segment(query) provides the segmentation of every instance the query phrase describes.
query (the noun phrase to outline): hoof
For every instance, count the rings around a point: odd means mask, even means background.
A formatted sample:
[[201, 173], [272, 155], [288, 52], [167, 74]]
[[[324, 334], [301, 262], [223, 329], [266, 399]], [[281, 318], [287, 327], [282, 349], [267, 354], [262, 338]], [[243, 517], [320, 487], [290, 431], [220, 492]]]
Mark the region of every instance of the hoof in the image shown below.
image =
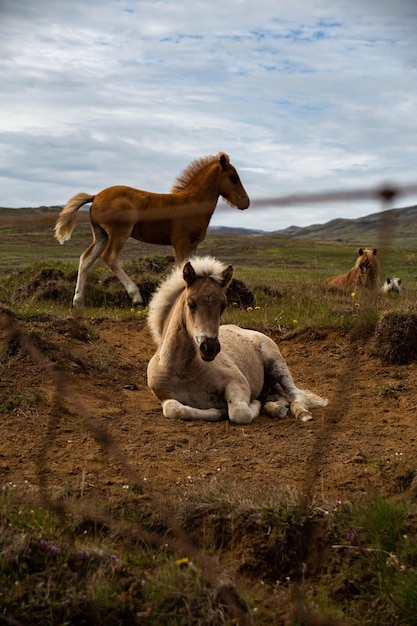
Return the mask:
[[183, 414], [183, 406], [179, 402], [174, 399], [169, 399], [162, 402], [163, 413], [166, 418], [173, 419], [177, 418], [178, 419], [184, 419]]
[[311, 413], [307, 411], [303, 411], [298, 415], [298, 419], [303, 422], [307, 422], [313, 420], [313, 417]]
[[132, 299], [132, 305], [137, 308], [142, 309], [145, 307], [142, 297], [140, 294], [141, 293], [133, 293], [135, 294], [130, 294]]
[[266, 414], [273, 418], [280, 419], [284, 419], [288, 417], [289, 411], [289, 407], [278, 402], [271, 401], [264, 404], [264, 410]]

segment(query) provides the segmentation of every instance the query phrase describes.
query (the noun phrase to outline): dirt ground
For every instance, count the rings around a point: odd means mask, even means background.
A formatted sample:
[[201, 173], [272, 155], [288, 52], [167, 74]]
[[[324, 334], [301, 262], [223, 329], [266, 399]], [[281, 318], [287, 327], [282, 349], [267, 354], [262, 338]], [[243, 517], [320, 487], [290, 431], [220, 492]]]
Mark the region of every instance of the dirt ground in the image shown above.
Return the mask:
[[[227, 421], [216, 423], [170, 421], [163, 416], [160, 405], [147, 388], [146, 371], [154, 346], [144, 319], [127, 322], [69, 317], [65, 319], [50, 317], [16, 323], [20, 333], [11, 338], [7, 315], [1, 328], [0, 393], [0, 485], [38, 485], [42, 481], [58, 495], [75, 494], [112, 498], [137, 480], [162, 493], [195, 487], [219, 477], [266, 490], [272, 487], [296, 488], [326, 502], [349, 499], [352, 495], [374, 487], [384, 494], [406, 494], [417, 471], [416, 448], [417, 363], [390, 367], [373, 355], [370, 342], [352, 341], [344, 331], [316, 332], [310, 329], [274, 334], [298, 385], [328, 397], [329, 407], [315, 411], [313, 422], [301, 423], [293, 419], [273, 420], [262, 415], [249, 426], [236, 426]], [[105, 430], [117, 445], [117, 456], [111, 450], [104, 453], [91, 424]]]

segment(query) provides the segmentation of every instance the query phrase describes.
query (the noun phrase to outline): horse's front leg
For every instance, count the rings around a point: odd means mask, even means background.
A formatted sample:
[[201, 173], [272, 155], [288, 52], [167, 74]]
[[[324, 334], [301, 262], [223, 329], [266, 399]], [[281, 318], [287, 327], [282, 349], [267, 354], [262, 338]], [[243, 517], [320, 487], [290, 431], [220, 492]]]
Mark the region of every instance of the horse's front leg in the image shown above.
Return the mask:
[[250, 424], [254, 419], [260, 415], [261, 409], [261, 402], [257, 400], [250, 401], [250, 389], [233, 383], [228, 385], [225, 390], [225, 398], [228, 404], [228, 415], [231, 422], [238, 424]]
[[260, 415], [261, 409], [261, 402], [257, 400], [254, 400], [249, 403], [244, 401], [232, 402], [228, 403], [228, 409], [229, 419], [233, 422], [237, 424], [250, 424], [254, 419]]
[[227, 415], [226, 410], [213, 408], [207, 409], [200, 409], [185, 405], [174, 399], [166, 399], [162, 404], [163, 413], [165, 417], [179, 419], [187, 421], [198, 420], [213, 422], [223, 420]]

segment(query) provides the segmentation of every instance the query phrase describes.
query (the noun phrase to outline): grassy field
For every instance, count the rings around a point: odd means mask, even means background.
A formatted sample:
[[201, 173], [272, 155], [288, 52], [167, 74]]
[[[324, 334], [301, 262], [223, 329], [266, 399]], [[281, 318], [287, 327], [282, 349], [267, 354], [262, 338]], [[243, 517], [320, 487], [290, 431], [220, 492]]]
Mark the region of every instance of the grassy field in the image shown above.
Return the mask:
[[[256, 309], [252, 310], [249, 320], [237, 310], [229, 309], [226, 313], [225, 320], [263, 329], [276, 325], [290, 328], [294, 323], [311, 326], [350, 326], [358, 317], [360, 307], [364, 305], [361, 294], [333, 294], [324, 285], [326, 277], [347, 272], [355, 263], [359, 246], [371, 246], [375, 243], [318, 242], [264, 235], [247, 236], [223, 234], [209, 234], [199, 248], [199, 254], [209, 254], [233, 265], [235, 278], [243, 281], [255, 296]], [[27, 222], [23, 226], [18, 222], [0, 231], [0, 278], [2, 282], [2, 300], [9, 304], [12, 291], [31, 281], [42, 268], [59, 268], [63, 270], [74, 289], [79, 257], [91, 242], [90, 224], [86, 222], [87, 214], [80, 214], [82, 222], [77, 224], [70, 241], [62, 246], [53, 238], [53, 225], [58, 212], [38, 210], [32, 217], [37, 217], [40, 223], [30, 224], [31, 212], [25, 212]], [[388, 305], [395, 310], [412, 308], [417, 298], [417, 254], [414, 249], [404, 248], [392, 249], [385, 236], [384, 245], [378, 249], [382, 281], [387, 277], [400, 276], [404, 287], [401, 299], [378, 296], [371, 301], [367, 295], [366, 304], [382, 311]], [[111, 281], [108, 267], [99, 260], [89, 274], [91, 286], [87, 292], [87, 306], [93, 310], [105, 303], [108, 314], [130, 316], [132, 305], [118, 281]], [[172, 255], [171, 247], [149, 245], [129, 239], [124, 248], [121, 257], [126, 270], [139, 283], [145, 273], [141, 259], [155, 255]], [[57, 304], [52, 300], [45, 301], [37, 300], [36, 311], [53, 310]], [[18, 303], [21, 314], [30, 314], [33, 301]], [[70, 306], [71, 296], [68, 292], [66, 299], [58, 304]], [[103, 300], [98, 297], [107, 291], [109, 296]], [[379, 240], [378, 234], [373, 233], [372, 242]]]
[[[202, 555], [211, 555], [209, 541], [193, 559], [179, 558], [165, 523], [137, 484], [129, 484], [118, 502], [97, 502], [104, 515], [83, 522], [81, 507], [78, 516], [42, 506], [34, 497], [31, 484], [19, 490], [12, 483], [2, 486], [0, 493], [0, 623], [20, 625], [41, 624], [47, 626], [70, 624], [107, 625], [128, 624], [214, 626], [227, 625], [290, 626], [391, 625], [402, 626], [417, 624], [417, 547], [415, 527], [417, 512], [415, 501], [390, 501], [375, 494], [341, 505], [324, 506], [284, 490], [271, 494], [249, 492], [235, 486], [165, 503], [185, 527], [195, 525], [204, 513], [220, 526], [253, 516], [255, 528], [272, 542], [277, 555], [283, 555], [302, 536], [315, 538], [325, 558], [332, 559], [334, 570], [317, 577], [314, 587], [304, 581], [284, 588], [273, 581], [268, 589], [257, 580], [252, 586], [245, 581], [238, 588], [219, 583], [217, 570], [207, 577]], [[400, 276], [405, 289], [400, 297], [366, 296], [352, 292], [338, 294], [324, 288], [325, 277], [346, 272], [355, 263], [358, 246], [374, 245], [368, 241], [351, 244], [287, 239], [270, 236], [238, 236], [210, 234], [199, 248], [199, 254], [210, 254], [234, 266], [235, 277], [243, 281], [255, 295], [256, 305], [245, 310], [230, 307], [223, 320], [266, 331], [274, 327], [353, 328], [364, 312], [373, 323], [387, 310], [415, 312], [417, 299], [417, 255], [412, 248], [391, 249], [387, 239], [378, 250], [384, 276]], [[12, 310], [17, 318], [34, 318], [45, 313], [62, 318], [71, 314], [71, 302], [79, 256], [91, 241], [90, 226], [80, 222], [70, 242], [61, 247], [52, 235], [53, 212], [47, 212], [48, 219], [37, 224], [13, 224], [0, 229], [0, 304]], [[87, 317], [110, 316], [121, 320], [138, 317], [123, 290], [100, 261], [91, 272]], [[68, 282], [59, 299], [17, 296], [45, 270], [60, 270]], [[122, 256], [127, 269], [136, 280], [145, 272], [139, 257], [172, 254], [171, 249], [128, 241]], [[3, 347], [0, 373], [11, 356]], [[103, 520], [107, 514], [118, 523], [110, 528]], [[224, 557], [220, 546], [215, 557]], [[216, 531], [204, 526], [204, 534]]]

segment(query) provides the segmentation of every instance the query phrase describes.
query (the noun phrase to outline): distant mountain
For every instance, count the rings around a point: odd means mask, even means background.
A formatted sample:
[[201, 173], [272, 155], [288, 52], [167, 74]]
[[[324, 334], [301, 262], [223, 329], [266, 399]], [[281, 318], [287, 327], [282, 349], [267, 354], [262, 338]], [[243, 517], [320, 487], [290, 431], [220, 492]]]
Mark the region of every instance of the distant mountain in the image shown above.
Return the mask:
[[271, 234], [281, 237], [293, 237], [311, 240], [354, 242], [363, 245], [374, 245], [384, 232], [380, 230], [385, 228], [391, 245], [398, 245], [404, 247], [415, 247], [417, 243], [417, 205], [408, 207], [382, 211], [355, 219], [337, 218], [323, 224], [317, 224], [305, 227], [291, 226], [285, 229], [273, 231]]
[[215, 226], [209, 226], [209, 233], [219, 234], [242, 235], [253, 235], [270, 234], [265, 231], [261, 230], [241, 228], [237, 227]]

